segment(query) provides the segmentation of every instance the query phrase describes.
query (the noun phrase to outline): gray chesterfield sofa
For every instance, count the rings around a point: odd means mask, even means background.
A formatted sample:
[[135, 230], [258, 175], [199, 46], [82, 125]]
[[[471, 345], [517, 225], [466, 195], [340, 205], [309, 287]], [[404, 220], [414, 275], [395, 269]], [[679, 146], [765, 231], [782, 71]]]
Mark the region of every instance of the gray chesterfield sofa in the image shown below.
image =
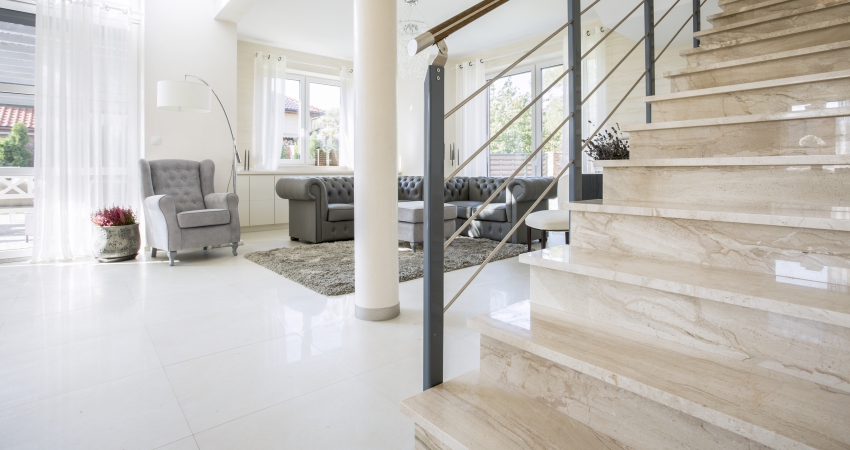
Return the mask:
[[[278, 180], [276, 190], [278, 196], [289, 200], [290, 237], [294, 240], [314, 243], [354, 239], [354, 177], [285, 177]], [[463, 232], [464, 236], [502, 240], [551, 182], [553, 178], [518, 178], [511, 181], [508, 186]], [[445, 184], [444, 201], [457, 207], [456, 230], [466, 221], [506, 179], [490, 177], [455, 177]], [[398, 201], [423, 201], [423, 177], [401, 176], [398, 180]], [[526, 228], [523, 223], [508, 242], [526, 244]], [[547, 193], [546, 200], [556, 198], [557, 185]], [[534, 210], [548, 210], [548, 202], [544, 200]], [[535, 230], [531, 239], [540, 239], [540, 234]]]
[[241, 236], [238, 208], [238, 195], [231, 193], [214, 193], [214, 164], [210, 159], [199, 162], [183, 160], [143, 160], [139, 160], [147, 241], [151, 249], [151, 256], [155, 257], [158, 249], [168, 252], [169, 265], [173, 265], [176, 252], [180, 250], [230, 244], [235, 257]]

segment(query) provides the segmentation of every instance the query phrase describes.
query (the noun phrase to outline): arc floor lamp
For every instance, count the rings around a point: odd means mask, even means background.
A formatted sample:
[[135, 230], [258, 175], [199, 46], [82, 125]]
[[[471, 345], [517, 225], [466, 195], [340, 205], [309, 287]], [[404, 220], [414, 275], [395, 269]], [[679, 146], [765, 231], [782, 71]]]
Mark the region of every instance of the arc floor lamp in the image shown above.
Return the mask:
[[[208, 83], [199, 77], [192, 75], [184, 75], [184, 81], [161, 80], [157, 84], [157, 107], [161, 109], [182, 112], [207, 113], [211, 112], [211, 95], [216, 98], [225, 116], [231, 134], [233, 154], [232, 175], [233, 192], [236, 193], [236, 171], [237, 163], [241, 163], [236, 144], [236, 140], [226, 111], [220, 99]], [[190, 78], [198, 79], [201, 83], [187, 81]]]

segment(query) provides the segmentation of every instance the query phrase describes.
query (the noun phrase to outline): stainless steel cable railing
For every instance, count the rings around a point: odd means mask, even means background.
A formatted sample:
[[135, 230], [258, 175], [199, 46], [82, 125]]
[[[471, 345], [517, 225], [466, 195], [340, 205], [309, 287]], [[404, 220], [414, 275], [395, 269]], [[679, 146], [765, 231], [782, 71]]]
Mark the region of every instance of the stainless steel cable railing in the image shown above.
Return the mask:
[[[425, 84], [426, 96], [425, 227], [425, 261], [424, 368], [423, 385], [426, 390], [442, 382], [442, 360], [443, 316], [512, 237], [567, 172], [570, 171], [570, 201], [581, 200], [581, 185], [576, 183], [581, 177], [581, 164], [575, 164], [591, 141], [598, 135], [640, 83], [642, 79], [646, 79], [647, 95], [654, 95], [655, 77], [655, 64], [693, 18], [694, 32], [699, 29], [699, 9], [708, 0], [693, 0], [693, 13], [661, 51], [656, 55], [654, 30], [682, 0], [676, 0], [658, 20], [654, 20], [654, 0], [642, 0], [599, 41], [582, 54], [580, 50], [581, 30], [581, 16], [602, 0], [597, 0], [579, 12], [579, 0], [568, 0], [568, 21], [475, 92], [444, 115], [444, 65], [447, 60], [447, 46], [442, 39], [499, 6], [508, 0], [486, 0], [443, 23], [411, 42], [409, 48], [413, 54], [436, 43], [440, 52], [429, 70]], [[447, 177], [443, 176], [444, 121], [564, 30], [568, 29], [568, 68], [463, 162]], [[523, 162], [470, 216], [447, 240], [443, 240], [443, 191], [446, 184], [569, 74], [570, 109], [563, 120]], [[569, 161], [546, 187], [542, 193], [516, 222], [507, 234], [448, 303], [443, 306], [443, 252], [500, 194], [568, 123]], [[581, 95], [581, 62], [638, 10], [643, 5], [645, 33], [636, 43], [586, 96]], [[581, 108], [633, 53], [642, 41], [645, 48], [645, 69], [633, 84], [587, 139], [582, 140]], [[651, 104], [647, 104], [647, 122], [651, 117]]]

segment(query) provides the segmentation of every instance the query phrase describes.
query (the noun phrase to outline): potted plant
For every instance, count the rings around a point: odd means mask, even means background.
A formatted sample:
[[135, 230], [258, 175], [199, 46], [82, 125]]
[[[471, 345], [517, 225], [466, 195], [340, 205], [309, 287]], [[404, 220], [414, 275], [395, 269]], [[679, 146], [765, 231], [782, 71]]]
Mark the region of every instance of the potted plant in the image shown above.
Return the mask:
[[93, 230], [93, 255], [101, 262], [114, 262], [135, 259], [141, 247], [141, 238], [138, 224], [132, 209], [115, 206], [99, 210], [91, 215], [91, 219], [94, 225]]
[[[599, 133], [590, 140], [582, 141], [587, 144], [585, 151], [594, 161], [603, 160], [625, 160], [629, 159], [629, 142], [623, 135], [618, 123], [609, 130], [604, 130]], [[592, 174], [585, 174], [582, 179], [583, 187], [582, 191], [584, 199], [602, 199], [602, 185], [603, 187], [601, 168], [595, 168], [599, 172]]]

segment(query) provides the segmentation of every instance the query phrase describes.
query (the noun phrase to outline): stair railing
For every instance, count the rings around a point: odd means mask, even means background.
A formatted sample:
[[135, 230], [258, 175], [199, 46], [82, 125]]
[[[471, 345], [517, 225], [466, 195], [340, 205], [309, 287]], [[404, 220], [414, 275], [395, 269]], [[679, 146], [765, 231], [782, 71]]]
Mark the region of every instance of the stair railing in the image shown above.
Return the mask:
[[[424, 302], [423, 331], [424, 335], [423, 388], [428, 389], [443, 382], [443, 348], [444, 314], [450, 308], [556, 185], [559, 179], [569, 171], [569, 202], [581, 201], [581, 164], [575, 164], [587, 146], [598, 134], [643, 79], [646, 85], [647, 95], [653, 95], [655, 84], [655, 64], [692, 18], [694, 30], [698, 31], [700, 7], [708, 0], [693, 0], [693, 13], [657, 56], [654, 45], [654, 30], [681, 0], [677, 0], [657, 22], [654, 18], [654, 0], [642, 0], [593, 47], [581, 55], [581, 16], [602, 0], [597, 0], [580, 12], [580, 0], [568, 0], [568, 21], [447, 113], [443, 115], [444, 101], [445, 64], [448, 59], [448, 49], [445, 38], [509, 0], [485, 0], [426, 32], [409, 43], [408, 50], [412, 56], [435, 44], [440, 52], [429, 67], [425, 83], [424, 269]], [[555, 129], [466, 221], [450, 238], [444, 241], [443, 232], [444, 186], [547, 93], [567, 75], [569, 93], [568, 114]], [[568, 68], [452, 172], [448, 177], [444, 178], [444, 121], [565, 29], [569, 37], [567, 52]], [[478, 216], [539, 153], [562, 128], [568, 123], [569, 161], [448, 303], [444, 306], [444, 251]], [[638, 10], [642, 5], [644, 9], [645, 34], [585, 97], [581, 96], [581, 60], [587, 57], [598, 45]], [[635, 50], [642, 40], [645, 48], [645, 69], [623, 97], [587, 139], [582, 139], [581, 108]], [[651, 105], [647, 104], [647, 122], [651, 121]]]

